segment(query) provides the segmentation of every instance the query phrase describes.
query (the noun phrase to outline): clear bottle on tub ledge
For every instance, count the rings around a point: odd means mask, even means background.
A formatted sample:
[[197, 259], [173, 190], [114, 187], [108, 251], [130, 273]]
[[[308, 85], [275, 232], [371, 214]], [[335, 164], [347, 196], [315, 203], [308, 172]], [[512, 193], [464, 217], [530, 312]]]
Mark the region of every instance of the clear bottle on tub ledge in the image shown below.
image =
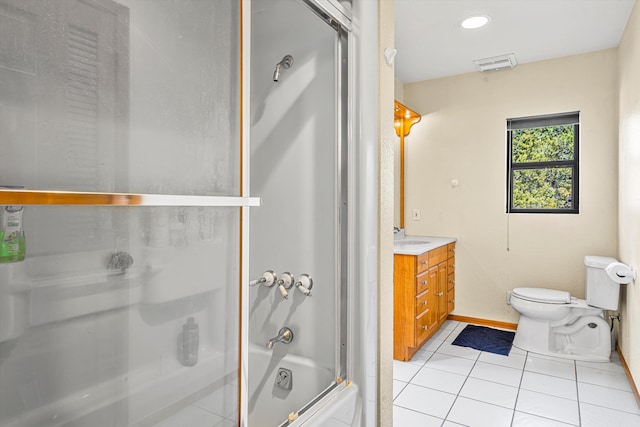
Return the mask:
[[195, 366], [198, 360], [199, 338], [199, 327], [194, 317], [189, 317], [183, 326], [182, 337], [182, 358], [181, 363], [185, 366]]
[[[1, 206], [0, 217], [0, 263], [7, 263], [24, 261], [26, 252], [26, 243], [23, 225], [23, 213], [24, 207], [17, 205], [5, 205]], [[25, 188], [20, 186], [0, 186], [0, 188], [19, 189]]]

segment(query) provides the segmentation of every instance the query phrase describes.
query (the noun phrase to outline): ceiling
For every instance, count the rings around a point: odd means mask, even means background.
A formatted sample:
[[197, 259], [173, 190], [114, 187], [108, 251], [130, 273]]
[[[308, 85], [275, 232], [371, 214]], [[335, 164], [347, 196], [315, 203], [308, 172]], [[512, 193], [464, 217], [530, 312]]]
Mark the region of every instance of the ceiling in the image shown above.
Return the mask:
[[[408, 83], [477, 71], [473, 60], [514, 53], [519, 64], [617, 47], [635, 0], [395, 0], [395, 30], [397, 55], [395, 61], [395, 77], [403, 83]], [[488, 15], [492, 20], [484, 27], [473, 30], [464, 30], [457, 24], [464, 18], [475, 14]]]

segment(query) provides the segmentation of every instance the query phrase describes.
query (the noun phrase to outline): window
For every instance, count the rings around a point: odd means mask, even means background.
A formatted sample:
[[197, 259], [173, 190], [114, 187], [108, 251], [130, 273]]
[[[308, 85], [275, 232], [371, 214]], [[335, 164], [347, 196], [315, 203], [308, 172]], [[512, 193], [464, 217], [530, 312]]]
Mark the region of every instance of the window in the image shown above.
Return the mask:
[[508, 152], [507, 175], [507, 213], [578, 213], [578, 172], [579, 112], [541, 116], [507, 119], [507, 148]]

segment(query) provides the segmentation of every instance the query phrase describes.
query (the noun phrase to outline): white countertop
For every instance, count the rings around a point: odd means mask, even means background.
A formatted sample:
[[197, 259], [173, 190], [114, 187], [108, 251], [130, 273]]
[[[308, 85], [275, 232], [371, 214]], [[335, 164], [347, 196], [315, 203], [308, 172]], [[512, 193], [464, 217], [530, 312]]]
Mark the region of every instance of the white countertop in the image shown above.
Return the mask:
[[457, 238], [428, 236], [407, 236], [397, 235], [394, 241], [394, 254], [413, 255], [419, 255], [421, 254], [437, 248], [457, 241]]

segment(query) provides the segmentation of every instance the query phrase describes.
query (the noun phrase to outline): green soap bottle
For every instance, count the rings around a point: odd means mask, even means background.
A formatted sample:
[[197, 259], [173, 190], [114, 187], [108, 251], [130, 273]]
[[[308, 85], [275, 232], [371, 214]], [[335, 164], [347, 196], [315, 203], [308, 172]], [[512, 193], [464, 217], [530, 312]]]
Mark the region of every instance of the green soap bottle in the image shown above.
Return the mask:
[[[26, 252], [26, 244], [23, 226], [23, 213], [24, 207], [15, 205], [0, 206], [0, 263], [7, 263], [24, 261]], [[11, 188], [22, 188], [20, 187], [8, 187]]]

